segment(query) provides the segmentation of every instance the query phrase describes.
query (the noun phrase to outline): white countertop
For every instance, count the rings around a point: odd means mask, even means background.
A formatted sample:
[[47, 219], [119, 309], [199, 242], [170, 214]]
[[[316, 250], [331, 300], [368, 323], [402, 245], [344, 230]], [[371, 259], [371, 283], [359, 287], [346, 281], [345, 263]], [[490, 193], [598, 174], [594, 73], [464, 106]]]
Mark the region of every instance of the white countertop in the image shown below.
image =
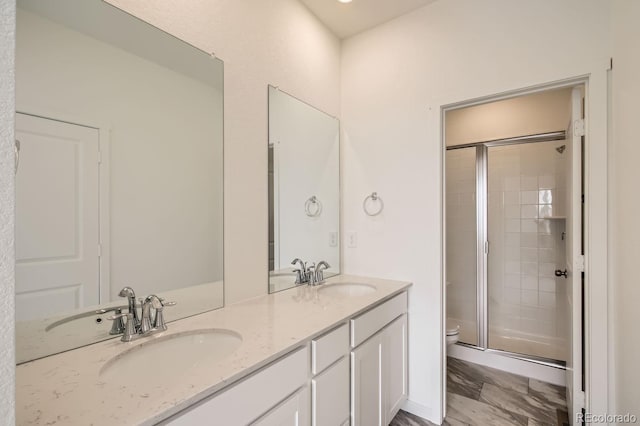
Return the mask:
[[[303, 286], [273, 294], [259, 297], [171, 323], [166, 332], [129, 343], [114, 339], [20, 365], [16, 369], [16, 416], [18, 425], [107, 425], [154, 424], [184, 409], [246, 375], [258, 369], [336, 325], [409, 287], [411, 283], [342, 275], [329, 279], [327, 283], [354, 282], [373, 284], [377, 287], [374, 292], [355, 297], [336, 297], [318, 292], [318, 287]], [[126, 377], [116, 383], [102, 381], [98, 372], [106, 362], [128, 348], [159, 337], [190, 330], [216, 328], [233, 330], [242, 336], [243, 342], [233, 354], [221, 360], [183, 372], [181, 380], [142, 390], [142, 386]], [[150, 369], [148, 373], [162, 375], [163, 371], [154, 371]], [[166, 365], [163, 369], [176, 368], [176, 365]]]

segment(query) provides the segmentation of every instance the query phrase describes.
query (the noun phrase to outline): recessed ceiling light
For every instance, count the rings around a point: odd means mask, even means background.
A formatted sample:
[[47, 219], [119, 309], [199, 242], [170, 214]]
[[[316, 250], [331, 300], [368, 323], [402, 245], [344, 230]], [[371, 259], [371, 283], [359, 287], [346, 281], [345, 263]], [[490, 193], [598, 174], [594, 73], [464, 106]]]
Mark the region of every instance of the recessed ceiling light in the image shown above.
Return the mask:
[[353, 0], [337, 0], [341, 3], [345, 3], [343, 4], [349, 3]]

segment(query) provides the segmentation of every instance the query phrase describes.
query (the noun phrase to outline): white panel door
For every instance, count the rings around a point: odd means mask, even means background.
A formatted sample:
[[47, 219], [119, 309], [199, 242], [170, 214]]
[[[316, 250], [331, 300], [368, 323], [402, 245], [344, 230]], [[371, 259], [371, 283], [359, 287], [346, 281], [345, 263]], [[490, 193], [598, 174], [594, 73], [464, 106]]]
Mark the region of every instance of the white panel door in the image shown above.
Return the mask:
[[99, 131], [96, 129], [19, 113], [16, 116], [16, 137], [20, 142], [20, 154], [16, 180], [16, 309], [18, 321], [45, 318], [82, 307], [99, 303]]
[[407, 315], [405, 314], [386, 327], [382, 335], [382, 381], [384, 389], [383, 393], [384, 399], [385, 420], [384, 424], [389, 424], [394, 417], [399, 411], [407, 396]]
[[376, 334], [364, 343], [351, 352], [351, 394], [352, 426], [381, 426], [383, 423], [382, 398], [382, 368], [381, 339], [380, 334]]
[[584, 394], [582, 387], [582, 332], [582, 273], [584, 269], [584, 259], [582, 251], [582, 137], [584, 133], [584, 122], [582, 116], [582, 100], [583, 96], [581, 88], [573, 88], [571, 102], [572, 117], [567, 134], [567, 163], [568, 167], [567, 192], [566, 251], [567, 283], [566, 294], [569, 306], [569, 335], [570, 339], [567, 366], [567, 399], [570, 421], [573, 425], [577, 414], [585, 407]]

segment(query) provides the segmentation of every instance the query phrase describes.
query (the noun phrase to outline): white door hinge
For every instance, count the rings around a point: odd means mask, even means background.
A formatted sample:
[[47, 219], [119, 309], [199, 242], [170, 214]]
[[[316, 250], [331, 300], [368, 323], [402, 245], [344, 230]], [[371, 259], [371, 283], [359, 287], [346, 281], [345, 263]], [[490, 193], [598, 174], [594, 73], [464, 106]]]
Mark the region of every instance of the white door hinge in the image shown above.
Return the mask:
[[102, 253], [102, 249], [101, 244], [98, 244], [98, 257], [100, 258]]
[[584, 255], [578, 255], [576, 259], [576, 263], [575, 268], [576, 266], [577, 271], [582, 272], [586, 271], [585, 270], [585, 259]]
[[584, 136], [585, 134], [585, 124], [584, 119], [579, 119], [574, 122], [574, 135], [577, 136]]
[[484, 248], [485, 254], [489, 254], [489, 241], [485, 241], [485, 246]]
[[98, 151], [98, 164], [101, 164], [102, 162], [102, 160], [101, 151]]

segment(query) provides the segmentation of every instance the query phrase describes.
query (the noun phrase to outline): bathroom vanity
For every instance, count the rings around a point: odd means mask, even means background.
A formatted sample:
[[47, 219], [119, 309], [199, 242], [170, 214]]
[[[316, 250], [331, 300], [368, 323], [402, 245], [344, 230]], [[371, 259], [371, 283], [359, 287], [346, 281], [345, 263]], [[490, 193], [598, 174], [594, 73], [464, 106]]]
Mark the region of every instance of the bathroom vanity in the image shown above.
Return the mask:
[[[143, 424], [190, 425], [194, 424], [257, 425], [387, 425], [407, 397], [407, 290], [411, 283], [341, 275], [320, 286], [303, 286], [246, 301], [171, 323], [167, 332], [129, 343], [110, 340], [17, 366], [17, 424], [49, 424], [56, 421], [66, 424]], [[212, 346], [206, 344], [208, 333], [225, 336]], [[144, 368], [134, 366], [143, 354]]]

